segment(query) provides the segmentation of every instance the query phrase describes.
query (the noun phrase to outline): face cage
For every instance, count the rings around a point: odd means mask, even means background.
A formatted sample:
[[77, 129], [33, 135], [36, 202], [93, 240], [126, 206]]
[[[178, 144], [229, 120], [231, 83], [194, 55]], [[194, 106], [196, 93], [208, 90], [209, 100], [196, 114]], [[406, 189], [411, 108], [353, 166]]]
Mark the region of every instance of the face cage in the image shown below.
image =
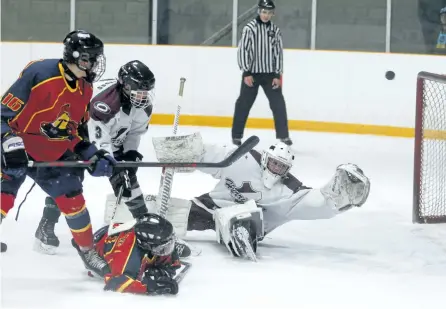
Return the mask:
[[131, 90], [130, 93], [130, 101], [132, 105], [136, 108], [140, 108], [144, 109], [148, 107], [153, 104], [155, 94], [153, 89], [151, 90]]
[[106, 60], [104, 54], [101, 54], [95, 57], [91, 57], [88, 53], [81, 54], [77, 63], [78, 68], [86, 72], [87, 74], [87, 81], [92, 82], [97, 82], [102, 76], [105, 72], [106, 68]]
[[171, 255], [175, 247], [175, 240], [173, 236], [172, 238], [165, 243], [161, 245], [155, 246], [148, 244], [147, 244], [143, 241], [138, 241], [138, 245], [143, 249], [147, 251], [149, 251], [155, 256], [167, 256]]
[[172, 237], [168, 242], [162, 245], [159, 245], [151, 248], [151, 251], [153, 255], [162, 257], [171, 255], [174, 250], [175, 246], [175, 239]]
[[274, 175], [276, 175], [282, 177], [286, 175], [290, 169], [291, 165], [278, 158], [269, 156], [268, 154], [266, 161], [266, 168]]

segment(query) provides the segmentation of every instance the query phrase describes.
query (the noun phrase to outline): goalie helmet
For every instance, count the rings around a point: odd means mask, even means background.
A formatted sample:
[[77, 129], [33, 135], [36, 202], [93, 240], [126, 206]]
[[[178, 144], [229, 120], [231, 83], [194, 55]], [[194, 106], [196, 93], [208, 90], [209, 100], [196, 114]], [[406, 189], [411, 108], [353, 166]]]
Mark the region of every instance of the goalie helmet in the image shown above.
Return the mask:
[[155, 256], [167, 256], [171, 254], [175, 247], [175, 238], [173, 226], [169, 221], [156, 214], [151, 213], [147, 213], [138, 218], [134, 228], [137, 245], [144, 250], [150, 252]]
[[85, 80], [90, 83], [98, 81], [104, 73], [106, 68], [106, 60], [104, 54], [104, 46], [102, 41], [93, 34], [83, 30], [76, 30], [67, 34], [63, 42], [64, 45], [63, 58], [64, 63], [71, 63], [76, 65], [80, 70], [85, 71], [86, 75]]
[[263, 151], [261, 159], [262, 177], [264, 186], [270, 189], [280, 180], [285, 177], [291, 168], [294, 160], [294, 155], [291, 150], [289, 146], [282, 142], [278, 142], [277, 144], [270, 146], [268, 150]]
[[155, 78], [153, 73], [145, 64], [138, 60], [134, 60], [123, 65], [118, 72], [118, 80], [122, 87], [122, 92], [125, 98], [129, 100], [132, 105], [136, 108], [140, 108], [144, 109], [153, 105], [155, 82]]

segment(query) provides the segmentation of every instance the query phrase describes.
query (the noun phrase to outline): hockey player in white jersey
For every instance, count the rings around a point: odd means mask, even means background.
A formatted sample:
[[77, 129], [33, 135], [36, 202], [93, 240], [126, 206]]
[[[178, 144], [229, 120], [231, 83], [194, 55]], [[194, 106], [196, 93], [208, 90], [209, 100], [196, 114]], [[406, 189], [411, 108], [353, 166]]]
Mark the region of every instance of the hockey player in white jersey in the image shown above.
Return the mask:
[[[333, 177], [322, 188], [309, 188], [290, 173], [295, 156], [286, 144], [280, 142], [260, 152], [253, 150], [230, 166], [222, 169], [205, 168], [200, 171], [210, 174], [219, 181], [211, 192], [202, 195], [190, 201], [171, 197], [167, 218], [172, 222], [179, 237], [184, 236], [187, 231], [212, 229], [216, 231], [217, 241], [224, 244], [234, 256], [244, 256], [256, 261], [257, 243], [279, 226], [293, 220], [306, 220], [329, 219], [354, 207], [360, 207], [366, 202], [370, 188], [370, 181], [359, 167], [353, 164], [343, 164], [338, 166]], [[235, 149], [233, 146], [204, 145], [199, 134], [174, 139], [164, 138], [152, 138], [155, 148], [158, 160], [180, 160], [191, 162], [200, 158], [204, 162], [219, 162]], [[118, 211], [127, 212], [125, 208], [119, 207]]]
[[[138, 152], [141, 136], [147, 132], [149, 123], [152, 113], [154, 102], [155, 77], [151, 70], [141, 61], [135, 60], [124, 64], [119, 70], [117, 79], [102, 80], [95, 84], [94, 94], [89, 106], [88, 130], [79, 133], [97, 145], [98, 148], [113, 154], [117, 161], [139, 161], [144, 157]], [[121, 187], [123, 188], [122, 196], [129, 211], [136, 218], [148, 211], [136, 175], [137, 169], [130, 168], [128, 169], [116, 170], [110, 179], [111, 184], [116, 196]], [[45, 206], [41, 220], [35, 234], [36, 240], [35, 249], [48, 254], [54, 254], [60, 242], [54, 231], [55, 224], [60, 216], [60, 212], [52, 198], [48, 196], [45, 201]]]

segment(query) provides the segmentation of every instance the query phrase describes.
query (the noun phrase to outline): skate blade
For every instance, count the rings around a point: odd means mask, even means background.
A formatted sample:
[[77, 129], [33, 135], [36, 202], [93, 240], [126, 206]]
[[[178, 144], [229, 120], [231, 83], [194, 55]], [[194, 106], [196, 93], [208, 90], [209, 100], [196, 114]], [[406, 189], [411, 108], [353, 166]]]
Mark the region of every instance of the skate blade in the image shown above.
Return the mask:
[[57, 247], [45, 244], [39, 240], [37, 238], [34, 243], [33, 250], [40, 253], [48, 255], [53, 255], [57, 254]]
[[247, 230], [243, 227], [237, 227], [234, 231], [234, 238], [237, 242], [237, 246], [241, 249], [242, 256], [254, 262], [257, 262], [257, 257], [251, 244], [249, 240], [249, 235]]

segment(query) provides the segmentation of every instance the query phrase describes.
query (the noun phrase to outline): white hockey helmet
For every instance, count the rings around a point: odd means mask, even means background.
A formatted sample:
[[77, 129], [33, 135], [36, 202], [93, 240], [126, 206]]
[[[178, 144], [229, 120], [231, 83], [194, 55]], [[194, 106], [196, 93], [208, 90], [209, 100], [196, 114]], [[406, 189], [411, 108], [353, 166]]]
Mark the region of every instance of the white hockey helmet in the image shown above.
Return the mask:
[[268, 149], [263, 151], [261, 159], [262, 178], [263, 180], [264, 186], [270, 189], [281, 179], [286, 176], [293, 164], [294, 159], [294, 155], [291, 150], [289, 146], [282, 142], [278, 142], [277, 144], [271, 145]]

